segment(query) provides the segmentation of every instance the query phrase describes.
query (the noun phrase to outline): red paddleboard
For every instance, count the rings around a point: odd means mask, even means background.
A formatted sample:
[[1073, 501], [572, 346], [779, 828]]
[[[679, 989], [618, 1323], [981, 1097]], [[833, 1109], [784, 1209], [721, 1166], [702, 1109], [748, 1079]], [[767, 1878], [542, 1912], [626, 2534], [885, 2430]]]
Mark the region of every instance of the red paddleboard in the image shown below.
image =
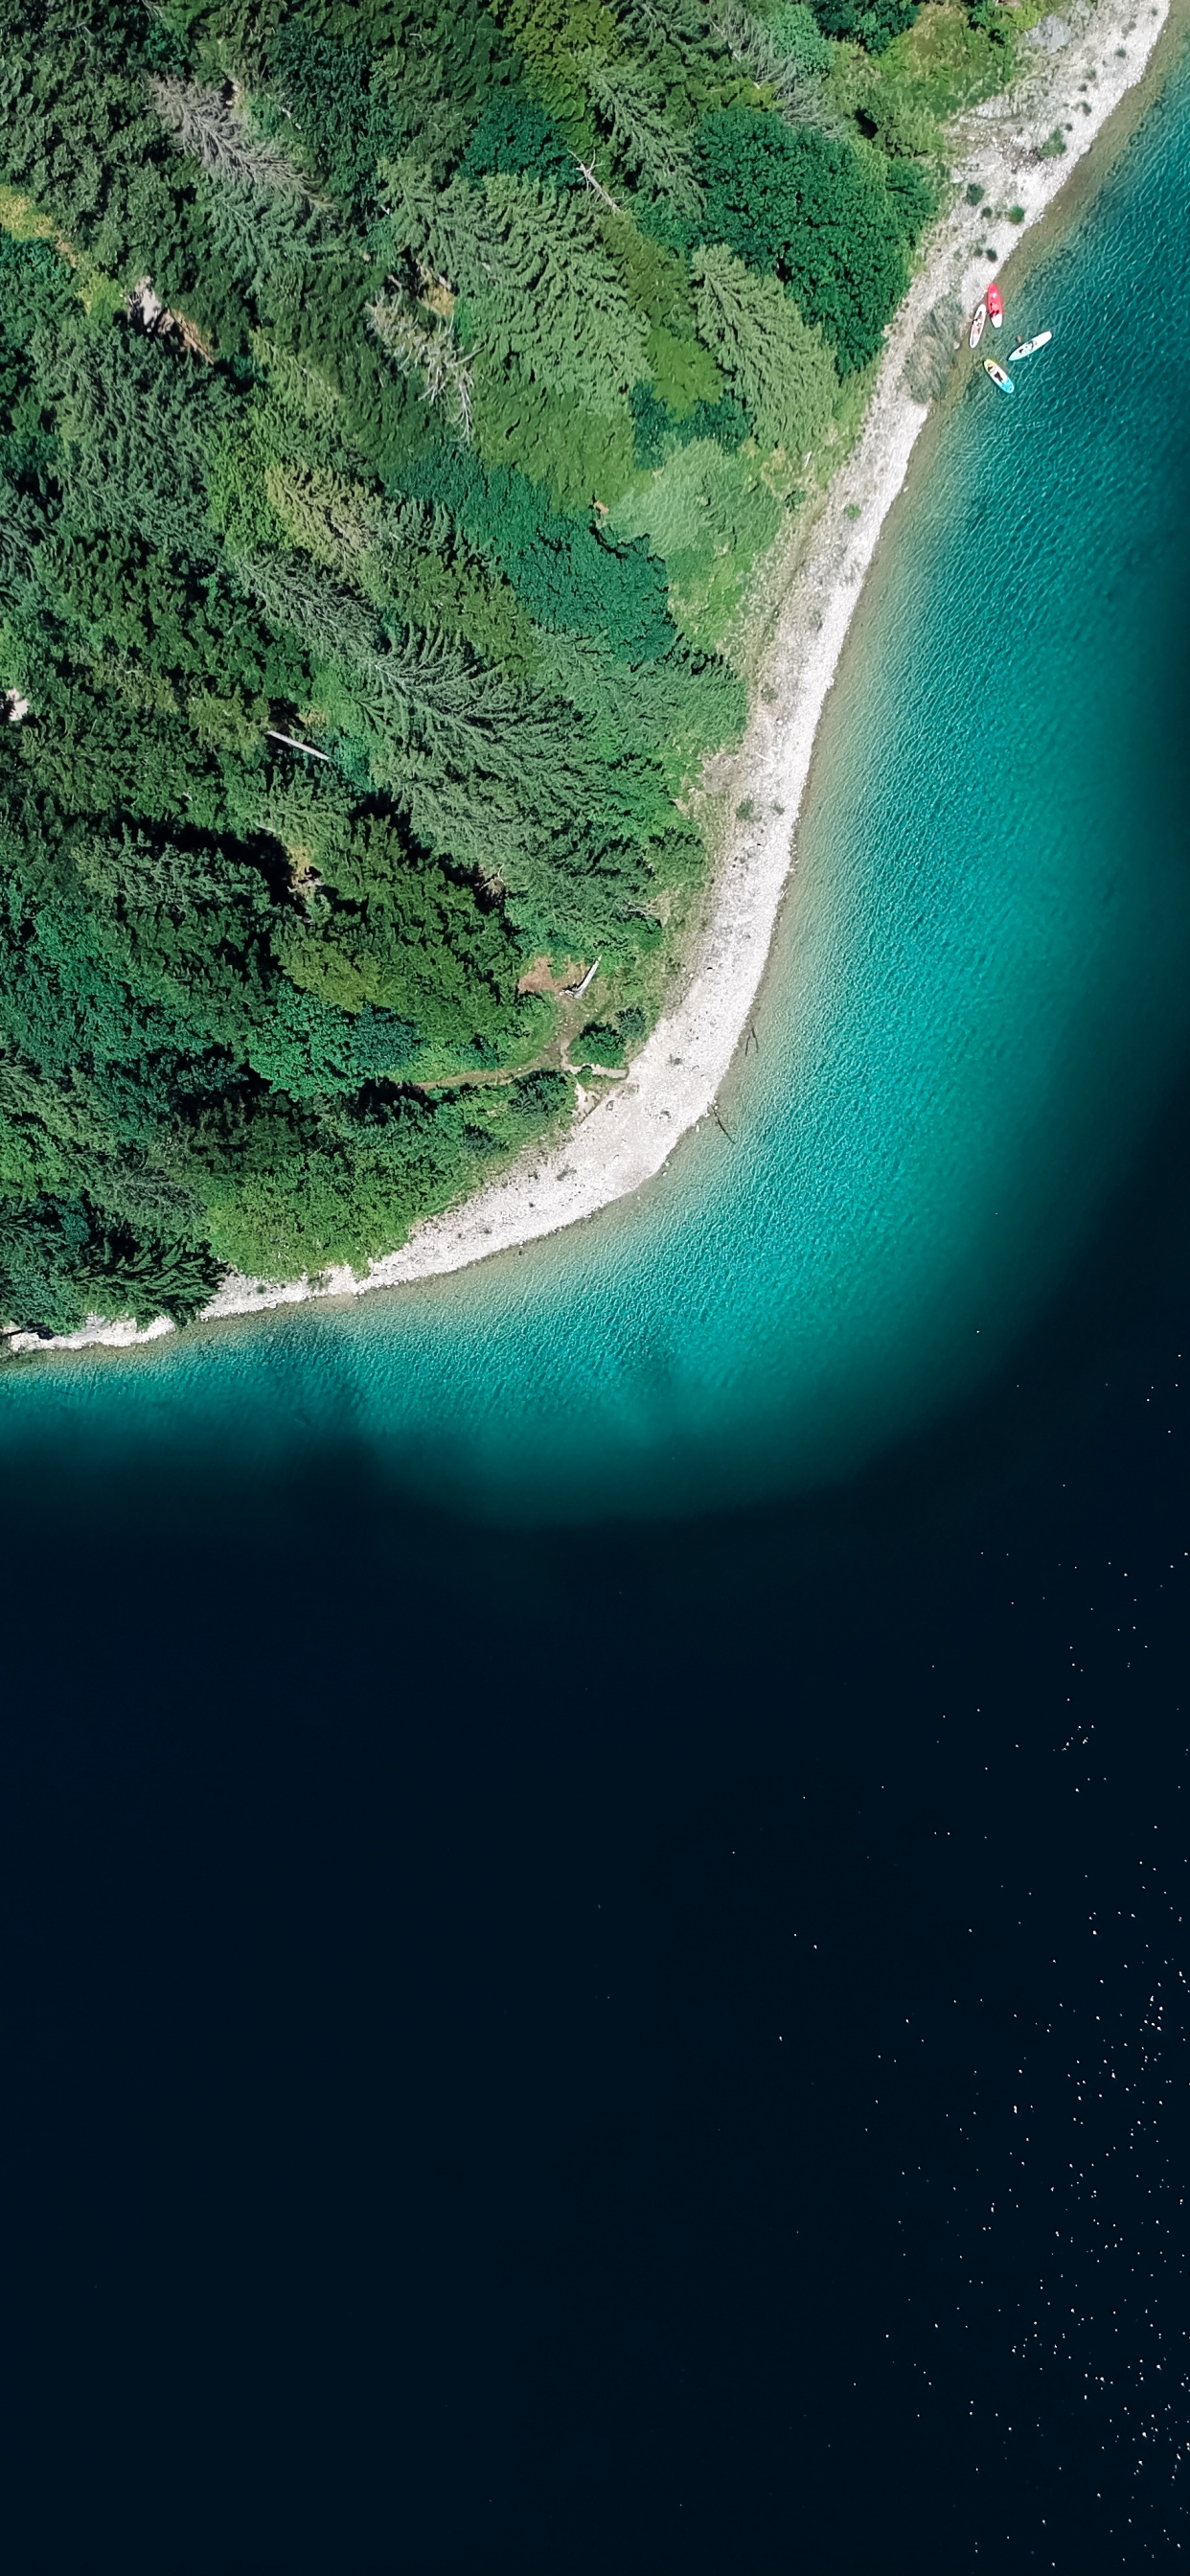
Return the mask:
[[1001, 293], [997, 285], [993, 283], [988, 288], [986, 298], [988, 315], [995, 329], [1002, 327], [1004, 315], [1004, 308]]

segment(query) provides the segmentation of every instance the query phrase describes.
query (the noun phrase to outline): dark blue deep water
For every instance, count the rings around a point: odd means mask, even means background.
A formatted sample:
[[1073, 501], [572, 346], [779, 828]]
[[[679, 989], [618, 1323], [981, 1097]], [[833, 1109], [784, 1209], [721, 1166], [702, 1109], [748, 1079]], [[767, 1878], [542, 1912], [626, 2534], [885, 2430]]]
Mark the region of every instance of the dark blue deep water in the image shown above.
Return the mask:
[[[786, 1158], [766, 1194], [781, 1085], [739, 1089], [740, 1167], [687, 1159], [665, 1200], [431, 1300], [204, 1336], [129, 1362], [36, 1362], [7, 1376], [0, 1521], [6, 1685], [0, 1737], [2, 2564], [43, 2569], [378, 2568], [501, 2576], [958, 2576], [958, 2571], [1175, 2567], [1190, 2550], [1187, 2298], [1190, 1463], [1190, 852], [1184, 817], [1187, 519], [1179, 368], [1163, 359], [1114, 448], [1085, 433], [1086, 479], [1070, 486], [1063, 618], [940, 630], [942, 531], [987, 523], [1012, 476], [1022, 549], [1037, 542], [1029, 460], [1107, 400], [1136, 301], [1184, 251], [1190, 84], [1182, 73], [1028, 293], [1067, 318], [1070, 374], [1022, 386], [1019, 438], [985, 405], [987, 484], [962, 497], [978, 387], [945, 431], [825, 744], [803, 921], [780, 973], [825, 1016], [790, 1014]], [[951, 655], [958, 757], [974, 691], [1018, 767], [958, 841], [934, 770], [885, 770], [887, 672], [915, 665], [935, 707]], [[567, 1467], [559, 1393], [518, 1446], [514, 1406], [569, 1327], [575, 1384], [603, 1375], [570, 1426], [599, 1468]], [[1036, 789], [1042, 679], [1055, 763], [1079, 720], [1094, 738], [1069, 801]], [[1115, 283], [1092, 359], [1073, 326], [1094, 263]], [[705, 1294], [682, 1293], [681, 1229], [703, 1189]], [[864, 1201], [851, 1134], [885, 1178]], [[471, 1370], [482, 1435], [457, 1428]], [[1106, 551], [1086, 576], [1092, 500]]]

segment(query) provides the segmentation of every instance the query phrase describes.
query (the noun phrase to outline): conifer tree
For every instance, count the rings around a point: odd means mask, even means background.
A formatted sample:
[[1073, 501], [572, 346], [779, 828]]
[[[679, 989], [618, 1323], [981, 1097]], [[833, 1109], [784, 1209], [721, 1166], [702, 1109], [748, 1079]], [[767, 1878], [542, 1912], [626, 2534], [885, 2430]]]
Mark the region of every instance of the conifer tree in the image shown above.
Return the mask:
[[404, 375], [421, 374], [424, 401], [432, 407], [445, 397], [447, 413], [466, 440], [470, 441], [473, 403], [472, 377], [475, 353], [460, 348], [451, 317], [413, 300], [399, 288], [367, 307], [368, 322]]
[[489, 220], [484, 191], [458, 176], [445, 187], [436, 187], [429, 167], [413, 150], [381, 165], [387, 231], [394, 249], [410, 255], [424, 288], [442, 284], [453, 294], [468, 293], [481, 288], [490, 270]]
[[402, 740], [421, 739], [431, 746], [444, 743], [455, 757], [465, 756], [479, 767], [514, 774], [530, 756], [541, 724], [532, 706], [504, 676], [486, 669], [459, 639], [407, 628], [402, 641], [351, 654], [351, 680], [360, 705], [384, 728]]
[[646, 372], [645, 325], [630, 305], [620, 279], [603, 246], [588, 202], [576, 194], [563, 196], [547, 185], [502, 174], [486, 178], [484, 190], [492, 246], [491, 277], [469, 303], [476, 334], [496, 359], [515, 362], [525, 374], [604, 411]]
[[62, 353], [58, 419], [64, 448], [64, 480], [73, 513], [83, 526], [126, 526], [158, 544], [208, 557], [216, 550], [207, 515], [206, 470], [208, 443], [234, 407], [226, 385], [128, 329], [98, 339], [80, 330], [73, 348]]
[[317, 649], [323, 657], [367, 655], [374, 647], [376, 636], [375, 622], [361, 602], [319, 579], [312, 566], [293, 557], [244, 555], [228, 560], [244, 590], [260, 604], [269, 620], [296, 633], [309, 650]]
[[350, 577], [362, 558], [375, 548], [380, 532], [382, 509], [379, 499], [331, 468], [305, 464], [276, 462], [266, 469], [265, 484], [269, 502], [291, 539], [327, 567]]
[[698, 251], [691, 264], [699, 329], [751, 414], [762, 445], [782, 447], [792, 456], [814, 443], [827, 423], [838, 387], [834, 363], [820, 333], [805, 322], [795, 302], [775, 277], [754, 274], [721, 243]]
[[670, 46], [679, 54], [690, 54], [705, 46], [709, 31], [708, 13], [703, 0], [627, 0], [626, 21], [637, 39]]
[[785, 121], [793, 125], [810, 124], [831, 132], [840, 131], [840, 121], [830, 108], [821, 81], [783, 51], [768, 28], [755, 18], [741, 0], [719, 0], [710, 24], [713, 37], [762, 89], [768, 90]]
[[269, 617], [297, 632], [316, 666], [339, 665], [348, 699], [375, 729], [404, 746], [412, 742], [448, 747], [454, 757], [467, 757], [487, 770], [516, 775], [535, 754], [542, 732], [542, 710], [503, 675], [486, 667], [459, 639], [406, 627], [402, 639], [392, 641], [362, 602], [318, 577], [311, 566], [277, 556], [241, 558], [236, 569], [245, 588], [260, 601]]
[[689, 140], [666, 113], [654, 75], [645, 64], [626, 60], [610, 61], [591, 50], [582, 58], [581, 67], [592, 103], [627, 171], [666, 199], [679, 214], [696, 215], [701, 201], [693, 170]]

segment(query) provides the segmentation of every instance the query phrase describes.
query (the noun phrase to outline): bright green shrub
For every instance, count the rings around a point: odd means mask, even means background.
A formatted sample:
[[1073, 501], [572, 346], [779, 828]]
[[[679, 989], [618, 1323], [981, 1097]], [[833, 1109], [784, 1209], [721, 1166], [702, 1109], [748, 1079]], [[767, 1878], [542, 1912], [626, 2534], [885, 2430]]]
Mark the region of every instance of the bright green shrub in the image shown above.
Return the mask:
[[686, 417], [699, 403], [715, 406], [726, 390], [714, 360], [697, 336], [694, 302], [686, 265], [670, 249], [642, 232], [626, 215], [603, 211], [599, 221], [601, 238], [623, 286], [628, 302], [649, 326], [644, 355], [648, 379], [660, 400], [678, 418]]
[[723, 380], [707, 347], [691, 335], [677, 335], [661, 324], [653, 325], [646, 343], [646, 362], [655, 393], [677, 420], [686, 419], [700, 405], [712, 410], [724, 396]]
[[630, 492], [611, 514], [611, 526], [620, 534], [637, 538], [647, 535], [652, 552], [664, 560], [671, 612], [681, 633], [706, 650], [722, 646], [739, 611], [758, 558], [772, 542], [781, 523], [781, 505], [754, 465], [745, 456], [726, 452], [717, 442], [705, 440], [677, 447], [660, 470]]
[[608, 60], [620, 51], [620, 38], [615, 16], [604, 0], [508, 0], [499, 12], [506, 36], [515, 47], [523, 66], [529, 93], [550, 108], [579, 137], [586, 118], [587, 94], [579, 66], [592, 52]]

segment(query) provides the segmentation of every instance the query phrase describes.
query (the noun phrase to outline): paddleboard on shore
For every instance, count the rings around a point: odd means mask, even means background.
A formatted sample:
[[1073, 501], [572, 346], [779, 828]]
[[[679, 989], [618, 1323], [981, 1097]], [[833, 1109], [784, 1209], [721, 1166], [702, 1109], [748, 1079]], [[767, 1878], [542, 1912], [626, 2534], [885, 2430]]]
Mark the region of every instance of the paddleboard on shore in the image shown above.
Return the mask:
[[1009, 364], [1013, 364], [1028, 357], [1052, 341], [1053, 334], [1051, 330], [1045, 330], [1015, 347], [1009, 354]]
[[1010, 394], [1014, 392], [1013, 380], [1006, 372], [1004, 368], [991, 358], [985, 358], [983, 363], [985, 370], [1000, 390]]
[[987, 312], [994, 329], [998, 330], [1003, 326], [1004, 310], [1001, 292], [994, 282], [988, 289], [986, 300]]
[[974, 316], [970, 329], [969, 344], [972, 349], [977, 348], [983, 333], [987, 319], [987, 307], [985, 303], [981, 303]]

